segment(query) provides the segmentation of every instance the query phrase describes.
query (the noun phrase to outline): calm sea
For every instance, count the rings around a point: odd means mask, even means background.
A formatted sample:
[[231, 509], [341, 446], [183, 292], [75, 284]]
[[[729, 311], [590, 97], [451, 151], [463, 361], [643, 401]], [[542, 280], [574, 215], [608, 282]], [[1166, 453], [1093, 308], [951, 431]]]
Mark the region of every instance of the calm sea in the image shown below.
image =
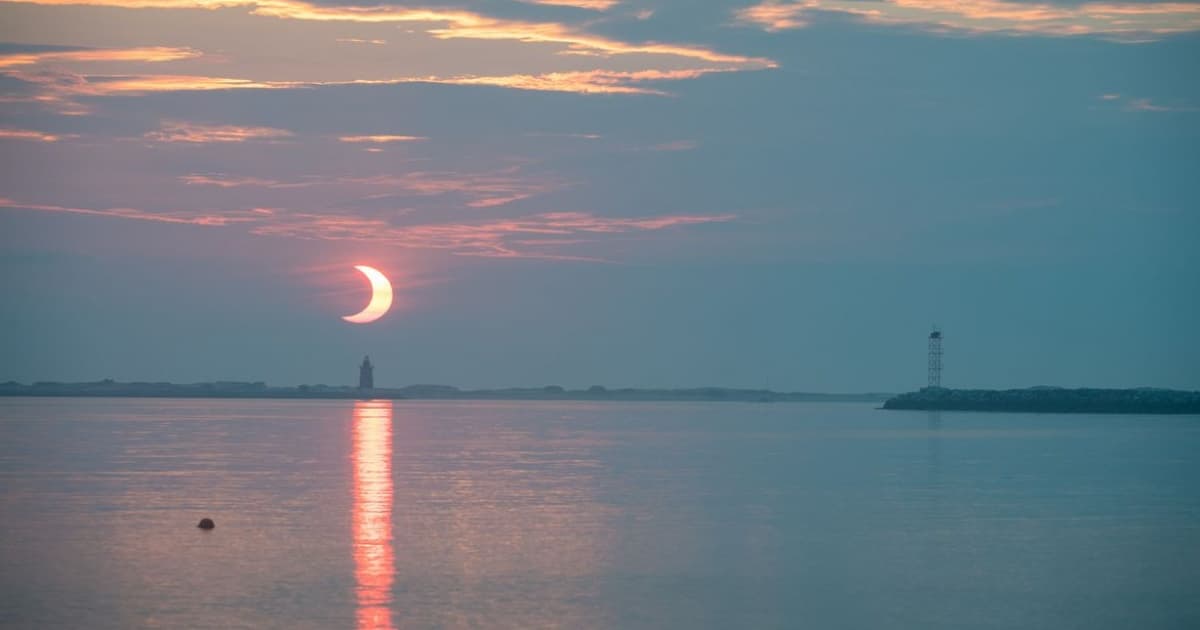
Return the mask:
[[[261, 401], [117, 399], [0, 399], [0, 626], [19, 628], [814, 628], [1011, 629], [1200, 628], [1200, 417], [1175, 417], [884, 412], [863, 404], [757, 404]], [[202, 516], [216, 520], [213, 532], [195, 528]]]

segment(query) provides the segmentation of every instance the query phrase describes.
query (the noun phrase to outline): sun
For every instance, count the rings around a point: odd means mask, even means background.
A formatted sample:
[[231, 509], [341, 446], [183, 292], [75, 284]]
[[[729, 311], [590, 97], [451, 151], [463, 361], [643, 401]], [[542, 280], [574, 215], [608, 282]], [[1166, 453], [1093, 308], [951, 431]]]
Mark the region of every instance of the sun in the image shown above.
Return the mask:
[[364, 265], [356, 265], [355, 268], [365, 276], [371, 285], [372, 293], [371, 299], [364, 309], [353, 315], [343, 316], [343, 320], [357, 324], [363, 324], [376, 321], [388, 312], [392, 304], [393, 298], [393, 291], [391, 283], [383, 273], [372, 267]]

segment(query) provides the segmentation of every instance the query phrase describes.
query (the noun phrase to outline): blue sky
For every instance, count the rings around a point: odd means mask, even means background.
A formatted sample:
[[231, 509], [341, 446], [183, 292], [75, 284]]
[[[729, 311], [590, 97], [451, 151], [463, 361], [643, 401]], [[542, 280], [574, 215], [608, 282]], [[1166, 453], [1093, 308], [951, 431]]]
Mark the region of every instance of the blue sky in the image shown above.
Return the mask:
[[[280, 384], [352, 382], [362, 353], [373, 355], [380, 386], [432, 382], [471, 386], [737, 386], [819, 391], [900, 391], [924, 384], [924, 338], [933, 322], [946, 330], [946, 385], [1005, 388], [1040, 384], [1200, 388], [1200, 298], [1196, 297], [1200, 138], [1200, 4], [909, 0], [776, 2], [612, 2], [605, 0], [383, 4], [161, 0], [0, 3], [0, 178], [1, 380], [264, 380]], [[373, 264], [392, 278], [398, 299], [386, 318], [358, 326], [340, 320], [368, 300], [354, 264]]]

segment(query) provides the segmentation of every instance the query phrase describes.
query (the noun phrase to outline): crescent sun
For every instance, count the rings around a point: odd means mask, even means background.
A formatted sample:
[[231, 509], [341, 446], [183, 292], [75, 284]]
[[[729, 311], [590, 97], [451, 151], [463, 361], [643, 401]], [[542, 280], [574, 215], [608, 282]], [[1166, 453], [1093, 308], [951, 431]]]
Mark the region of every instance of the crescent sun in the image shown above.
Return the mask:
[[372, 291], [372, 298], [363, 310], [355, 314], [342, 317], [345, 321], [358, 324], [374, 322], [389, 311], [393, 298], [393, 290], [390, 282], [386, 276], [375, 268], [363, 265], [356, 265], [355, 268], [365, 276], [370, 283]]

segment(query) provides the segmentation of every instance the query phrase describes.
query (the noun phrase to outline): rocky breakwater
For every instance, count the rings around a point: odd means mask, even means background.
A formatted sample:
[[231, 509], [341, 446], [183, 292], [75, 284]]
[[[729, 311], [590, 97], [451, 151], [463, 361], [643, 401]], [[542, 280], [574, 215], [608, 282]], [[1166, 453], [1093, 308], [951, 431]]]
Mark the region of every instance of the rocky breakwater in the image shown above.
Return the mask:
[[1200, 392], [1151, 388], [1109, 389], [1040, 387], [1006, 390], [951, 389], [938, 387], [927, 387], [919, 391], [898, 395], [887, 400], [882, 408], [894, 410], [943, 410], [1064, 413], [1185, 414], [1200, 414]]

